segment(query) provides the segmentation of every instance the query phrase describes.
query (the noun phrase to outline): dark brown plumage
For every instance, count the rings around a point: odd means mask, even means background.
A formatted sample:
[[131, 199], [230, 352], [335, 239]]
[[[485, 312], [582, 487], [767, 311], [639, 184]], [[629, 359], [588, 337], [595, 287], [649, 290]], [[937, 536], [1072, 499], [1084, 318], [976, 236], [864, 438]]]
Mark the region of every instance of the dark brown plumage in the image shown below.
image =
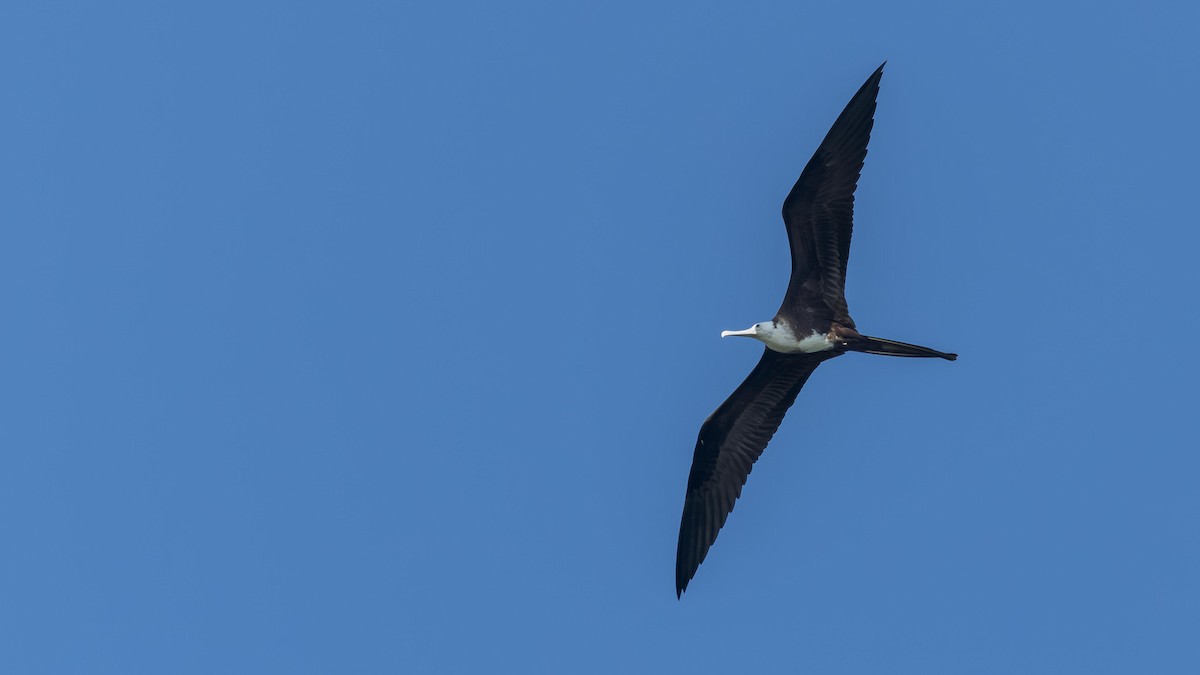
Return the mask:
[[867, 152], [883, 65], [866, 80], [835, 122], [782, 205], [791, 250], [792, 270], [784, 300], [771, 326], [787, 328], [796, 341], [816, 333], [831, 343], [811, 353], [783, 353], [768, 346], [756, 367], [727, 400], [702, 424], [689, 475], [677, 549], [676, 590], [680, 597], [706, 555], [738, 498], [755, 461], [759, 458], [810, 375], [820, 363], [850, 351], [908, 357], [939, 357], [953, 361], [957, 356], [918, 346], [859, 335], [848, 310], [844, 290], [853, 223], [854, 192]]
[[853, 227], [854, 194], [867, 151], [883, 68], [882, 64], [860, 88], [839, 116], [784, 201], [782, 212], [788, 235], [792, 262], [789, 285], [778, 314], [787, 319], [794, 329], [811, 328], [823, 333], [828, 330], [827, 321], [836, 321], [853, 328], [844, 294], [846, 272]]

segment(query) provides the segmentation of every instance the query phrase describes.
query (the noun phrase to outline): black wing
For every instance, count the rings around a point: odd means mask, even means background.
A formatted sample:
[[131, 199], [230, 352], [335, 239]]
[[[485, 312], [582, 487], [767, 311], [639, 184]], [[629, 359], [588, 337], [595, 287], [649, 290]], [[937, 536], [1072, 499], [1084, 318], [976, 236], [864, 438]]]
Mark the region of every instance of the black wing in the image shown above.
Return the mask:
[[786, 412], [813, 371], [828, 356], [823, 354], [783, 354], [765, 348], [761, 361], [736, 390], [704, 423], [700, 431], [689, 476], [677, 550], [676, 582], [677, 596], [681, 595], [703, 560], [739, 496], [752, 467], [778, 428]]
[[[853, 328], [844, 294], [845, 278], [853, 225], [854, 193], [867, 151], [883, 64], [866, 81], [844, 109], [807, 165], [783, 204], [783, 216], [788, 234], [792, 257], [792, 273], [780, 314], [788, 316], [802, 308], [821, 302], [830, 309], [833, 319]], [[803, 320], [796, 325], [809, 325]]]

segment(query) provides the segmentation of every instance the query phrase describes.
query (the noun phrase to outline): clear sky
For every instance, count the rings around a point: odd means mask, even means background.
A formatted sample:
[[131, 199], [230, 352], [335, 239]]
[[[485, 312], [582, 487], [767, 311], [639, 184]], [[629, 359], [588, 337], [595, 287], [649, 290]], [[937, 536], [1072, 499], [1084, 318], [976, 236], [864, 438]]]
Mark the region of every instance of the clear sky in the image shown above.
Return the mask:
[[[7, 2], [0, 10], [0, 673], [1023, 673], [1200, 673], [1200, 445], [1197, 441], [1197, 120], [1200, 11], [1194, 3], [1025, 2], [294, 3]], [[758, 360], [759, 345], [717, 336], [772, 317], [786, 286], [789, 260], [779, 206], [813, 150], [858, 85], [888, 60], [858, 204], [847, 296], [863, 332], [961, 353], [957, 363], [848, 355], [818, 369], [755, 470], [737, 509], [681, 602], [673, 594], [673, 563], [685, 483], [698, 427]]]

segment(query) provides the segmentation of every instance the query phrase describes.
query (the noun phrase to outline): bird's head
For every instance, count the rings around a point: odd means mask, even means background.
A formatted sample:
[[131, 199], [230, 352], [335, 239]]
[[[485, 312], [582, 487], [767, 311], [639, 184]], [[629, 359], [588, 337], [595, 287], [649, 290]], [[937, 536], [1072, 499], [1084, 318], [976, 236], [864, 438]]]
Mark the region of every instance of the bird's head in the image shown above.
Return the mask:
[[751, 337], [765, 342], [769, 337], [773, 335], [776, 329], [774, 322], [759, 322], [744, 330], [732, 331], [721, 331], [721, 337], [740, 336]]

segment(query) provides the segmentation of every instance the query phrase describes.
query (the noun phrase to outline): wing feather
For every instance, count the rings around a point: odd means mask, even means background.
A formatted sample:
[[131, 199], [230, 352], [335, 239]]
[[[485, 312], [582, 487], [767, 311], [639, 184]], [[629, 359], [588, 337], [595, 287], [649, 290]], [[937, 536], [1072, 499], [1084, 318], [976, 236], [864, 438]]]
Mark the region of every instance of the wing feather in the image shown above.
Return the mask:
[[832, 313], [832, 318], [853, 327], [844, 294], [845, 280], [853, 226], [854, 194], [867, 151], [883, 66], [881, 65], [860, 88], [837, 119], [785, 200], [782, 211], [788, 234], [792, 257], [792, 271], [789, 285], [780, 313], [785, 314], [798, 307], [810, 307], [818, 300]]
[[732, 509], [753, 466], [778, 428], [786, 412], [817, 365], [829, 357], [822, 354], [782, 354], [766, 348], [757, 366], [733, 393], [703, 424], [698, 437], [688, 482], [677, 550], [676, 582], [677, 595], [681, 595], [703, 560]]

